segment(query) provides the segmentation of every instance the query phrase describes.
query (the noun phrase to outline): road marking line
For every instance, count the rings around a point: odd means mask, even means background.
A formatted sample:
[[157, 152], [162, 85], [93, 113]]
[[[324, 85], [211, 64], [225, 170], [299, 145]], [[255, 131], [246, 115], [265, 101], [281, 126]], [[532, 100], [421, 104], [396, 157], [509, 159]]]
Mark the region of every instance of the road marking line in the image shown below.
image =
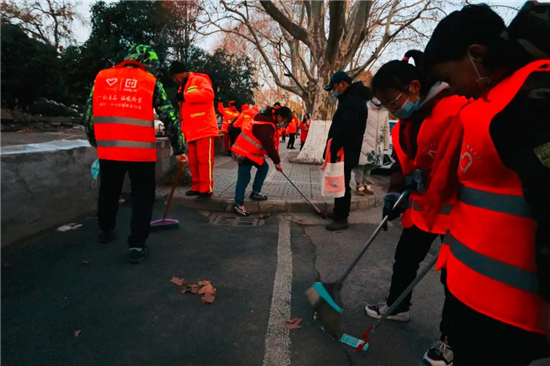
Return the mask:
[[272, 300], [265, 343], [265, 349], [263, 366], [287, 366], [291, 364], [290, 359], [290, 340], [289, 331], [284, 325], [291, 315], [291, 297], [292, 275], [292, 256], [290, 240], [290, 222], [283, 217], [279, 217], [279, 226], [277, 256], [277, 266], [273, 288]]

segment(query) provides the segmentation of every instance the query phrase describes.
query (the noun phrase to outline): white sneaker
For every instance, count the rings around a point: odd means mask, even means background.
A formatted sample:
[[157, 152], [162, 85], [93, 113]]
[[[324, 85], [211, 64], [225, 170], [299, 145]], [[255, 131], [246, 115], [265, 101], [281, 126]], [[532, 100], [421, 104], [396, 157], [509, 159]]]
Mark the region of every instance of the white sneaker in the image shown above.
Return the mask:
[[452, 366], [453, 364], [454, 355], [451, 347], [447, 343], [442, 341], [438, 341], [426, 352], [423, 358], [423, 364], [430, 366]]
[[[366, 305], [365, 308], [366, 314], [372, 318], [379, 319], [389, 310], [389, 306], [385, 303], [381, 303], [376, 305]], [[387, 317], [388, 320], [400, 321], [401, 322], [406, 322], [410, 320], [410, 310], [400, 312], [395, 312]]]

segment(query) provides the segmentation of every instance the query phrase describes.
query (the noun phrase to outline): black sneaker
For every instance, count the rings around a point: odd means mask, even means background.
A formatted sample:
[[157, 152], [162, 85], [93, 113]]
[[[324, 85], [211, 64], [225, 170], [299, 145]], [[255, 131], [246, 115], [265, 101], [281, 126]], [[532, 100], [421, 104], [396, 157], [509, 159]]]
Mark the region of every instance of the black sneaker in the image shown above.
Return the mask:
[[131, 264], [139, 264], [149, 255], [147, 247], [141, 247], [143, 248], [136, 247], [134, 248], [130, 248], [129, 251], [129, 260]]
[[113, 241], [114, 239], [114, 231], [108, 232], [101, 231], [99, 235], [99, 242], [103, 244], [109, 243]]
[[232, 209], [234, 213], [240, 216], [246, 217], [249, 216], [249, 212], [246, 210], [244, 205], [240, 205], [235, 204]]
[[197, 196], [201, 193], [199, 191], [189, 190], [185, 192], [185, 195], [188, 196]]
[[452, 366], [453, 364], [454, 355], [452, 350], [450, 346], [446, 342], [442, 341], [438, 341], [426, 352], [423, 358], [423, 364], [430, 366]]
[[332, 220], [336, 220], [335, 216], [333, 212], [330, 212], [326, 214], [326, 216], [327, 218]]
[[268, 197], [267, 196], [260, 193], [251, 192], [250, 196], [248, 197], [252, 200], [257, 201], [264, 201], [268, 199]]
[[344, 220], [336, 220], [330, 224], [326, 226], [326, 229], [329, 231], [338, 231], [348, 229], [349, 226], [348, 223], [347, 219], [342, 219]]
[[196, 198], [195, 200], [199, 202], [203, 202], [209, 200], [211, 198], [211, 194], [209, 193], [199, 193]]
[[[365, 308], [366, 314], [372, 318], [379, 319], [389, 310], [389, 306], [385, 302], [380, 304], [374, 305], [366, 305]], [[410, 310], [402, 311], [397, 310], [387, 317], [388, 320], [391, 320], [403, 322], [408, 322], [410, 319]]]

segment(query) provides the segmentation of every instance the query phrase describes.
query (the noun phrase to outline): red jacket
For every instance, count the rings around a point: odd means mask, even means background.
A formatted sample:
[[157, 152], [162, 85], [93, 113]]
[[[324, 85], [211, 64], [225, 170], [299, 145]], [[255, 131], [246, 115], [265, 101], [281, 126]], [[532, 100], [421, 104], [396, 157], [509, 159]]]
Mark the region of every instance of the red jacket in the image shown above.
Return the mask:
[[287, 128], [287, 133], [289, 134], [293, 134], [297, 133], [297, 127], [299, 123], [299, 120], [295, 117], [293, 117]]
[[187, 141], [190, 142], [209, 137], [219, 136], [219, 132], [213, 103], [214, 99], [214, 94], [211, 81], [207, 74], [193, 73], [189, 73], [189, 76], [183, 89], [179, 88], [183, 94], [184, 100], [181, 104], [182, 131]]

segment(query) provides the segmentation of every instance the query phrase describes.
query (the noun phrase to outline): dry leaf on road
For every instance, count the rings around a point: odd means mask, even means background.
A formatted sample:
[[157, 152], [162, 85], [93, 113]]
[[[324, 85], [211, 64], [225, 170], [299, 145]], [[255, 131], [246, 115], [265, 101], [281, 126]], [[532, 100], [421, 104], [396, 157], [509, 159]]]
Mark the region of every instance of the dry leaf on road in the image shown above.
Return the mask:
[[216, 289], [209, 283], [208, 284], [202, 287], [198, 292], [200, 294], [210, 293], [211, 294], [215, 294]]
[[81, 330], [77, 330], [74, 332], [74, 336], [77, 337], [79, 337], [80, 333], [81, 335]]
[[302, 327], [300, 325], [302, 321], [302, 319], [298, 318], [293, 318], [289, 320], [288, 319], [285, 323], [285, 326], [290, 330], [294, 329], [298, 329]]
[[255, 217], [258, 219], [265, 219], [271, 216], [271, 214], [270, 213], [266, 213], [264, 214], [260, 214]]
[[203, 281], [199, 281], [197, 284], [200, 286], [205, 286], [212, 283], [210, 282], [212, 281], [204, 280]]
[[215, 295], [211, 293], [207, 292], [206, 291], [205, 296], [202, 297], [201, 300], [203, 304], [212, 304], [215, 300]]
[[183, 286], [184, 280], [180, 278], [176, 277], [171, 277], [173, 278], [169, 281], [179, 286]]
[[191, 292], [195, 294], [198, 293], [199, 289], [199, 285], [197, 284], [191, 284], [190, 286]]

